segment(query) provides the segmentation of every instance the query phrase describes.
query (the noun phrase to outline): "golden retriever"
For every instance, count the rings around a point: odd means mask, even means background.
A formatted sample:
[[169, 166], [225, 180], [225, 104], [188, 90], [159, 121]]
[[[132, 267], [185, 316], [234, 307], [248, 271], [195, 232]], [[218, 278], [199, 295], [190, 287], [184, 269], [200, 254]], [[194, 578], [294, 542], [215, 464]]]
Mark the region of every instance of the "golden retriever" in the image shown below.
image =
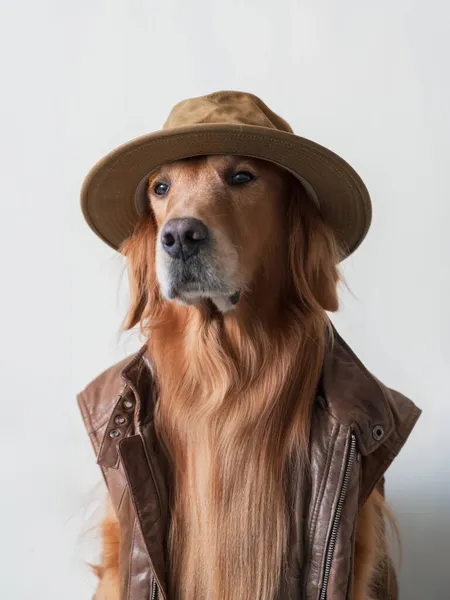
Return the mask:
[[[323, 361], [328, 320], [326, 311], [337, 311], [340, 251], [334, 235], [293, 175], [267, 162], [236, 156], [206, 156], [167, 164], [148, 178], [148, 211], [121, 249], [127, 259], [131, 289], [131, 305], [123, 328], [129, 329], [139, 324], [149, 343], [158, 389], [155, 423], [172, 460], [175, 489], [168, 546], [169, 564], [169, 597], [177, 599], [247, 597], [249, 589], [258, 600], [274, 599], [288, 542], [285, 495], [278, 479], [293, 454], [307, 470], [311, 408]], [[354, 576], [354, 598], [358, 600], [368, 599], [370, 579], [383, 555], [382, 494], [373, 492], [358, 516]], [[118, 597], [118, 554], [120, 533], [111, 509], [103, 525], [103, 561], [97, 569], [100, 580], [96, 600], [113, 600]], [[247, 556], [254, 557], [251, 569], [243, 568]]]

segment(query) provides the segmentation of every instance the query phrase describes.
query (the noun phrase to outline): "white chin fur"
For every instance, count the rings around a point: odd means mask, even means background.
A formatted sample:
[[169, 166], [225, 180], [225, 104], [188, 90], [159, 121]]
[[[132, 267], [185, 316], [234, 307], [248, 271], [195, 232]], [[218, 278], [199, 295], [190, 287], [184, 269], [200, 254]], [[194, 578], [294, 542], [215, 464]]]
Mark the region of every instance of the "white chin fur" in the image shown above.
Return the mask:
[[235, 309], [235, 304], [232, 303], [229, 296], [220, 294], [209, 293], [205, 292], [185, 292], [180, 295], [177, 300], [185, 304], [191, 305], [196, 303], [203, 299], [207, 299], [211, 300], [218, 310], [223, 313], [229, 312]]

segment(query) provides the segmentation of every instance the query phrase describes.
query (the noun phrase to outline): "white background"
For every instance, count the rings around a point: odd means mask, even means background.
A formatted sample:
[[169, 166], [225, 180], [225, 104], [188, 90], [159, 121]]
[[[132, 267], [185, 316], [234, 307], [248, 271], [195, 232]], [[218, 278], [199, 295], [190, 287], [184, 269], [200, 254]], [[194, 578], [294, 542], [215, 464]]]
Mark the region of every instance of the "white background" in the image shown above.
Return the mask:
[[450, 491], [449, 312], [449, 270], [450, 48], [449, 7], [445, 2], [317, 0], [164, 1], [136, 0], [18, 1], [0, 3], [1, 206], [1, 399], [0, 596], [6, 600], [89, 600], [95, 583], [84, 562], [96, 556], [95, 526], [102, 497], [102, 483], [75, 401], [75, 394], [99, 372], [141, 345], [134, 336], [117, 336], [126, 305], [126, 285], [121, 258], [97, 239], [84, 223], [79, 207], [79, 189], [83, 178], [94, 162], [116, 145], [161, 126], [173, 104], [181, 99], [222, 89], [239, 89], [256, 93], [292, 124], [296, 132], [326, 145], [347, 159], [364, 178], [374, 200], [374, 224], [363, 246], [343, 266], [352, 293], [342, 289], [342, 310], [334, 319], [339, 331], [378, 378], [408, 395], [425, 411], [406, 446], [387, 475], [388, 496], [397, 514], [403, 538], [404, 558], [401, 576], [401, 600], [448, 599], [450, 580]]

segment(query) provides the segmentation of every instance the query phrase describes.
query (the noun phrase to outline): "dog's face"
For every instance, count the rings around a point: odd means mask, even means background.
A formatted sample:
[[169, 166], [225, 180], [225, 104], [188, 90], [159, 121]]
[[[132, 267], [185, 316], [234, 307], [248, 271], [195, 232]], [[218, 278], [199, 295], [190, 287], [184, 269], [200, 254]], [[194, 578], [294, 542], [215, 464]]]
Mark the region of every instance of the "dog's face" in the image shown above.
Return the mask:
[[223, 312], [231, 310], [238, 301], [242, 293], [250, 287], [256, 274], [281, 242], [280, 238], [285, 230], [285, 202], [288, 174], [267, 162], [249, 158], [226, 156], [208, 156], [167, 164], [149, 178], [148, 196], [157, 227], [156, 246], [156, 273], [162, 293], [168, 300], [176, 300], [192, 305], [207, 297]]

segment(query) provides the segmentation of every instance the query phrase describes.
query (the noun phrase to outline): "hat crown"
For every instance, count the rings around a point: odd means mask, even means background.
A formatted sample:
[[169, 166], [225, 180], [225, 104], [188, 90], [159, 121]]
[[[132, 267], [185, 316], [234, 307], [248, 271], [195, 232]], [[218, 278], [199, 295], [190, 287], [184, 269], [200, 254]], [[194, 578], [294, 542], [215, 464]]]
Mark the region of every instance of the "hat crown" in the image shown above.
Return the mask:
[[220, 91], [207, 95], [183, 100], [172, 109], [163, 127], [166, 130], [184, 126], [204, 124], [226, 124], [258, 126], [292, 133], [292, 129], [286, 121], [274, 112], [259, 98], [252, 94], [236, 91]]

